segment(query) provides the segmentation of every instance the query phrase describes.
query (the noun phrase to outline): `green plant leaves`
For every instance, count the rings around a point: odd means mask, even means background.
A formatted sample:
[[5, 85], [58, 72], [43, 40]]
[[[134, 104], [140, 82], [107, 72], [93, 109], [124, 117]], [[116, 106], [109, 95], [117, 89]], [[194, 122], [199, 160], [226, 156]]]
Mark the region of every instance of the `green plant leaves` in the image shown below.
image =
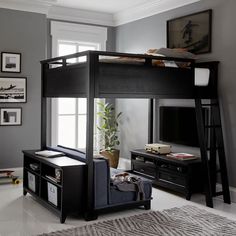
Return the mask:
[[118, 139], [117, 133], [118, 133], [119, 118], [121, 117], [122, 113], [123, 112], [119, 112], [116, 116], [115, 112], [115, 108], [114, 110], [113, 104], [108, 103], [98, 102], [97, 104], [99, 105], [100, 111], [96, 113], [101, 119], [102, 117], [102, 123], [101, 125], [97, 127], [100, 133], [102, 140], [102, 141], [104, 144], [104, 149], [108, 151], [110, 151], [114, 149], [116, 145], [119, 145], [120, 143]]

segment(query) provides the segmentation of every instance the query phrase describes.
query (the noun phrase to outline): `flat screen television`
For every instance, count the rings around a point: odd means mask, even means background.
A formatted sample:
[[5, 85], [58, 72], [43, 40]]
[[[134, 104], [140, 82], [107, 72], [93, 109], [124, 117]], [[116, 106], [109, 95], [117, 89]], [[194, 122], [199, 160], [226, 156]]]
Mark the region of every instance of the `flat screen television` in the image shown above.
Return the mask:
[[[160, 106], [159, 135], [161, 141], [169, 143], [173, 143], [183, 145], [195, 147], [199, 147], [198, 135], [197, 130], [195, 107], [178, 107]], [[208, 119], [208, 114], [207, 109], [204, 109], [203, 112], [204, 119]]]

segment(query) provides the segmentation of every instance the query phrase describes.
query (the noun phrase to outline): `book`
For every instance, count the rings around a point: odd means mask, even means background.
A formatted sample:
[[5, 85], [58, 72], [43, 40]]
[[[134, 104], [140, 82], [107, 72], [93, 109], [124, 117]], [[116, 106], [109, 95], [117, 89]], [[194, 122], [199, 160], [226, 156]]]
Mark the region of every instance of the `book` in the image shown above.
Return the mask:
[[56, 183], [59, 183], [61, 181], [59, 180], [58, 179], [54, 177], [49, 175], [45, 175], [45, 177]]
[[57, 157], [64, 156], [64, 153], [55, 151], [47, 150], [42, 150], [44, 151], [39, 151], [35, 152], [35, 154], [43, 157]]
[[192, 160], [197, 159], [199, 158], [193, 155], [194, 154], [184, 153], [172, 153], [168, 154], [165, 156], [179, 160]]

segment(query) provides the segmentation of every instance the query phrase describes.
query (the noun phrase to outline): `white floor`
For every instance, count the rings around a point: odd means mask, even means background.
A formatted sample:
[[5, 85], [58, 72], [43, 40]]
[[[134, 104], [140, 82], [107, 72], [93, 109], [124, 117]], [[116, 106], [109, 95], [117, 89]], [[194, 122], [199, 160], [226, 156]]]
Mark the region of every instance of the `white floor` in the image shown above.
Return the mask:
[[[36, 235], [40, 233], [49, 232], [64, 229], [70, 227], [88, 224], [83, 218], [78, 218], [70, 216], [67, 218], [65, 224], [60, 224], [58, 217], [42, 206], [29, 195], [23, 197], [22, 183], [19, 185], [13, 185], [9, 184], [5, 185], [0, 185], [0, 236], [21, 236]], [[212, 209], [205, 207], [205, 199], [203, 195], [193, 195], [191, 202], [186, 200], [182, 197], [162, 191], [154, 188], [153, 191], [152, 210], [160, 210], [190, 204], [206, 209], [214, 213], [222, 215], [232, 219], [236, 220], [236, 204], [234, 203], [230, 205], [223, 203], [220, 199], [216, 199], [214, 203], [215, 207], [216, 208]], [[127, 216], [145, 212], [143, 209], [136, 209], [124, 211], [116, 212], [99, 216], [98, 220], [103, 220]], [[92, 221], [91, 223], [96, 221]]]

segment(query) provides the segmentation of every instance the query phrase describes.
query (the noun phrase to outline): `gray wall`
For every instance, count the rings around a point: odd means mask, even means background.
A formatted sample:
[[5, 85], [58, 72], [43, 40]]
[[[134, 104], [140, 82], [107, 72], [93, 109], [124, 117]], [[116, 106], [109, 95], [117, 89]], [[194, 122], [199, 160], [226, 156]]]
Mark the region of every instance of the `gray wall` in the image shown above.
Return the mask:
[[0, 9], [0, 30], [1, 34], [0, 39], [0, 52], [4, 51], [9, 52], [18, 52], [22, 54], [22, 62], [21, 73], [1, 73], [0, 76], [19, 77], [27, 77], [27, 103], [20, 103], [8, 104], [0, 103], [0, 107], [22, 107], [22, 126], [0, 126], [0, 169], [3, 168], [18, 167], [22, 166], [22, 155], [21, 150], [26, 149], [32, 149], [39, 148], [40, 144], [40, 118], [41, 104], [40, 106], [41, 91], [40, 60], [45, 59], [46, 51], [46, 16], [42, 14], [38, 14], [4, 9]]
[[[0, 149], [1, 153], [0, 164], [0, 168], [10, 168], [22, 166], [22, 155], [21, 150], [26, 149], [35, 149], [40, 147], [40, 141], [41, 99], [41, 75], [40, 60], [50, 57], [51, 53], [50, 24], [49, 25], [50, 20], [47, 20], [46, 15], [5, 9], [0, 8], [0, 29], [1, 33], [0, 42], [0, 52], [4, 51], [17, 52], [22, 53], [22, 64], [21, 73], [17, 74], [7, 73], [0, 73], [0, 76], [19, 77], [27, 77], [27, 103], [9, 104], [0, 103], [0, 107], [22, 107], [22, 126], [14, 126], [8, 127], [0, 126]], [[113, 27], [108, 27], [108, 31], [107, 50], [111, 51], [115, 51], [115, 31]], [[50, 131], [50, 117], [47, 119], [49, 120], [48, 131]], [[48, 132], [48, 140], [50, 144], [50, 132]]]
[[[189, 14], [208, 9], [213, 9], [212, 53], [199, 56], [200, 57], [220, 61], [219, 82], [219, 96], [222, 114], [223, 127], [230, 180], [230, 185], [236, 187], [236, 174], [235, 170], [236, 164], [236, 159], [235, 157], [236, 149], [236, 82], [235, 78], [236, 72], [235, 60], [236, 50], [236, 34], [234, 25], [236, 21], [236, 13], [235, 15], [236, 4], [236, 0], [205, 0], [200, 2], [140, 20], [127, 24], [118, 27], [116, 33], [116, 50], [122, 52], [129, 52], [142, 53], [151, 48], [155, 48], [166, 47], [166, 21], [173, 18]], [[135, 101], [117, 100], [116, 105], [117, 111], [123, 111], [123, 118], [120, 130], [122, 147], [121, 156], [129, 156], [129, 150], [137, 147], [142, 148], [147, 141], [147, 101], [143, 100]], [[164, 100], [159, 103], [169, 104], [192, 105], [192, 102], [182, 100], [176, 101]]]

